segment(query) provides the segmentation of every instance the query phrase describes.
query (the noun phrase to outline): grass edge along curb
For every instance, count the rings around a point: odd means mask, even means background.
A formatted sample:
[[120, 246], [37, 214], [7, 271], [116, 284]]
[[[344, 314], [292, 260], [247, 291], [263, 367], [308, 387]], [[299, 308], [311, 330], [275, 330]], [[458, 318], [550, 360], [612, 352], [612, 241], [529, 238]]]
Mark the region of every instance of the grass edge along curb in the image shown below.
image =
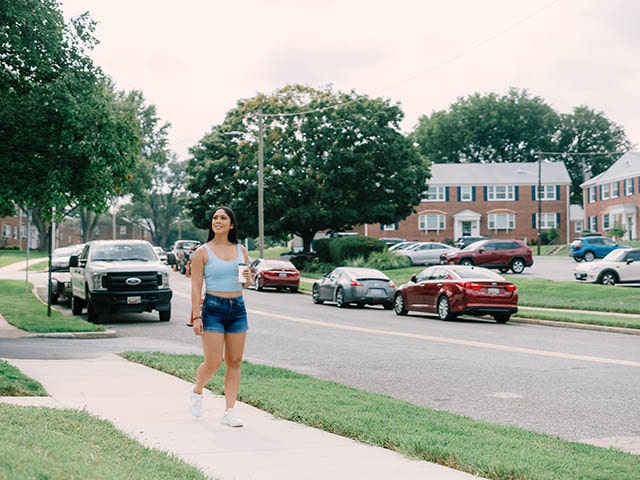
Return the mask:
[[0, 313], [8, 323], [20, 329], [33, 333], [72, 332], [104, 332], [106, 328], [102, 325], [95, 325], [80, 318], [62, 314], [52, 307], [51, 316], [47, 316], [47, 306], [34, 292], [33, 284], [29, 283], [29, 293], [25, 292], [25, 282], [21, 280], [14, 280], [0, 279]]
[[20, 397], [33, 396], [47, 396], [45, 389], [39, 382], [23, 374], [22, 371], [4, 360], [0, 359], [0, 396]]
[[0, 479], [26, 479], [45, 478], [53, 480], [92, 478], [115, 480], [125, 478], [184, 479], [203, 480], [208, 478], [194, 466], [168, 452], [145, 446], [118, 429], [108, 420], [102, 419], [83, 410], [11, 405], [7, 403], [0, 403], [0, 448]]
[[[619, 450], [603, 448], [528, 431], [515, 427], [496, 425], [442, 411], [421, 407], [384, 395], [371, 393], [284, 369], [243, 362], [243, 381], [239, 395], [239, 400], [281, 418], [303, 424], [365, 443], [390, 449], [415, 459], [433, 462], [490, 479], [503, 480], [538, 480], [556, 478], [567, 480], [637, 480], [637, 473], [640, 469], [640, 457]], [[197, 368], [201, 361], [201, 355], [181, 355], [153, 352], [124, 352], [122, 357], [192, 382]], [[223, 367], [206, 387], [217, 394], [223, 394]]]

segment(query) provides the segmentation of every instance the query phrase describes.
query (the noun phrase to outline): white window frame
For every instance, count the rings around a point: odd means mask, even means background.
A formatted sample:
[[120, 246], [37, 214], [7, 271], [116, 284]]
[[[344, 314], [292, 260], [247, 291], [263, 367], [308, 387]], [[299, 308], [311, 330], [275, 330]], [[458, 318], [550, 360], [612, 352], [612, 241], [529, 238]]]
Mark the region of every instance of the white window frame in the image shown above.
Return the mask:
[[595, 203], [597, 200], [597, 190], [595, 186], [591, 186], [593, 187], [589, 187], [589, 203]]
[[609, 189], [610, 191], [610, 185], [608, 184], [602, 184], [601, 187], [601, 198], [602, 200], [606, 200], [610, 198], [610, 194]]
[[515, 189], [513, 185], [491, 185], [487, 187], [487, 201], [515, 201]]
[[597, 231], [597, 216], [592, 216], [590, 217], [589, 218], [589, 227], [591, 232], [593, 232]]
[[429, 186], [426, 193], [425, 201], [432, 202], [442, 202], [446, 201], [446, 186]]
[[[508, 231], [515, 229], [515, 216], [513, 213], [501, 212], [499, 213], [494, 213], [488, 214], [488, 229], [492, 231], [497, 231], [501, 230]], [[497, 223], [501, 223], [501, 225], [497, 225]]]
[[610, 229], [611, 227], [611, 218], [609, 213], [604, 213], [602, 216], [602, 229], [605, 231]]
[[541, 201], [548, 201], [557, 200], [556, 195], [556, 185], [541, 185], [538, 191]]
[[460, 186], [460, 201], [463, 202], [468, 202], [473, 201], [473, 187], [468, 185], [464, 185]]
[[629, 196], [633, 195], [633, 189], [634, 179], [626, 179], [625, 178], [624, 183], [625, 196]]
[[574, 232], [578, 233], [582, 233], [584, 225], [583, 222], [583, 220], [577, 220], [576, 222], [575, 220], [574, 231]]
[[[537, 221], [541, 222], [540, 223], [540, 229], [546, 230], [558, 227], [557, 222], [557, 217], [556, 213], [541, 212], [540, 217]], [[538, 216], [536, 213], [536, 219]]]
[[11, 225], [7, 224], [3, 224], [2, 227], [2, 238], [10, 238], [12, 234], [12, 230]]
[[[419, 215], [418, 222], [418, 229], [426, 232], [431, 231], [438, 232], [446, 229], [446, 216], [443, 214], [437, 214], [434, 213], [430, 214], [423, 214]], [[429, 224], [435, 221], [435, 225], [431, 225]]]
[[620, 196], [619, 189], [619, 182], [612, 182], [611, 185], [611, 197], [609, 198], [617, 198]]
[[383, 231], [395, 231], [396, 229], [396, 225], [394, 222], [393, 224], [389, 224], [383, 225]]

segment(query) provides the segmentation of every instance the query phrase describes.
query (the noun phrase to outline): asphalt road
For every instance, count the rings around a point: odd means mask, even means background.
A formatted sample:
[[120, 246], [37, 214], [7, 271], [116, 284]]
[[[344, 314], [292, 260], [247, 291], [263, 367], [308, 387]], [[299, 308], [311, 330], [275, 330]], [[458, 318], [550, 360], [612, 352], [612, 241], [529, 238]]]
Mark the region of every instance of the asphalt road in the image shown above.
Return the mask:
[[[515, 426], [568, 439], [603, 445], [617, 444], [640, 455], [640, 347], [639, 336], [512, 323], [501, 325], [489, 320], [461, 320], [446, 322], [424, 315], [401, 317], [380, 308], [339, 309], [332, 305], [313, 305], [309, 295], [248, 290], [245, 294], [250, 316], [250, 328], [246, 351], [247, 361], [282, 367], [369, 391], [385, 394], [420, 405], [495, 423]], [[118, 330], [118, 338], [98, 340], [22, 339], [0, 341], [0, 357], [64, 358], [130, 350], [158, 350], [179, 353], [199, 353], [199, 341], [185, 325], [189, 310], [189, 279], [174, 272], [171, 280], [174, 293], [172, 322], [158, 323], [156, 314], [107, 318], [107, 327]], [[574, 260], [552, 257], [537, 260], [522, 276], [553, 276], [558, 280], [571, 280]]]

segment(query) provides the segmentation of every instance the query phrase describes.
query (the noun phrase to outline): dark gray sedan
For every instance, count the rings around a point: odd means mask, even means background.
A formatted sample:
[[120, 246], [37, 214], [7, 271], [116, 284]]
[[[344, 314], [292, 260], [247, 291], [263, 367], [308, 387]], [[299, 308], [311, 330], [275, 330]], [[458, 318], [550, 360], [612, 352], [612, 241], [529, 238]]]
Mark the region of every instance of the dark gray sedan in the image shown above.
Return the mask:
[[382, 272], [373, 268], [338, 267], [313, 284], [312, 291], [312, 296], [314, 304], [321, 304], [325, 302], [335, 302], [340, 309], [352, 304], [360, 306], [369, 305], [383, 305], [385, 309], [392, 309], [395, 290], [395, 284]]

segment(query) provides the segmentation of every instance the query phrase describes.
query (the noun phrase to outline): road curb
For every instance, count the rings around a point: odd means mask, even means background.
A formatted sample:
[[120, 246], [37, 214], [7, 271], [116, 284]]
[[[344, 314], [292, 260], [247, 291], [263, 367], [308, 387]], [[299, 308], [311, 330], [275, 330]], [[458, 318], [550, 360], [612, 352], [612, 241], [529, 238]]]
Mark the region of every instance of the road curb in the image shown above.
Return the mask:
[[113, 330], [106, 330], [102, 332], [62, 332], [40, 333], [29, 333], [25, 336], [32, 338], [44, 338], [67, 339], [94, 339], [113, 338], [117, 337], [117, 331]]
[[544, 320], [537, 319], [517, 318], [510, 318], [510, 323], [523, 323], [564, 328], [569, 328], [585, 330], [598, 331], [631, 335], [640, 335], [640, 329], [634, 329], [630, 328], [596, 325], [567, 322]]

